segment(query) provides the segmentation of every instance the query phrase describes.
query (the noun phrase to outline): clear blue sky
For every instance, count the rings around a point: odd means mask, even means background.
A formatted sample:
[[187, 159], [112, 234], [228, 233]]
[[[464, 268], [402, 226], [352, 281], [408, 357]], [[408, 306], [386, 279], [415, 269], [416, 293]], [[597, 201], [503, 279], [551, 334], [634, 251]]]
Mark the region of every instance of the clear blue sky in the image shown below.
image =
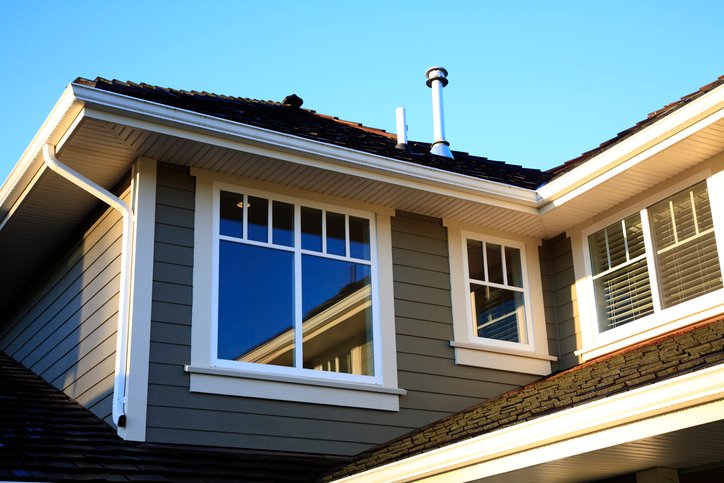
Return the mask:
[[593, 148], [656, 110], [724, 74], [724, 0], [562, 1], [294, 1], [78, 1], [0, 0], [0, 91], [3, 95], [0, 113], [0, 179], [4, 180], [69, 82], [78, 76], [114, 78], [190, 90], [203, 90], [229, 95], [276, 100], [294, 92], [304, 99], [304, 107], [394, 132], [394, 108], [407, 106], [411, 140], [431, 141], [432, 135], [430, 90], [424, 84], [425, 69], [438, 64], [448, 68], [450, 84], [444, 89], [446, 132], [451, 148], [530, 167], [548, 169]]

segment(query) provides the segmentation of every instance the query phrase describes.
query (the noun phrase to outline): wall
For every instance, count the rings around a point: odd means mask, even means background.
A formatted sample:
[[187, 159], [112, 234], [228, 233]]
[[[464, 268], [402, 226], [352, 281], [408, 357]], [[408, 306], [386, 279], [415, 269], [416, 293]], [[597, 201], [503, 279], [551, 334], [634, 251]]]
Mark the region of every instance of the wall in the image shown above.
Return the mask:
[[[23, 292], [27, 295], [9, 310], [0, 340], [0, 349], [111, 424], [111, 406], [116, 340], [122, 225], [120, 214], [104, 205], [96, 209], [65, 243]], [[123, 196], [128, 199], [129, 189]]]
[[558, 361], [552, 364], [554, 371], [567, 369], [577, 364], [580, 360], [574, 353], [580, 346], [580, 334], [578, 330], [577, 316], [577, 305], [571, 241], [564, 233], [549, 240], [544, 240], [540, 250], [540, 255], [547, 330], [550, 354], [558, 357]]
[[459, 410], [533, 380], [531, 376], [455, 365], [449, 341], [453, 338], [446, 231], [439, 220], [407, 213], [397, 213], [392, 222], [393, 268], [398, 359], [398, 382], [408, 395], [400, 397], [400, 412], [379, 411], [197, 393], [189, 393], [189, 377], [183, 366], [190, 363], [194, 206], [194, 180], [186, 169], [159, 163], [156, 215], [156, 233], [147, 426], [147, 441], [230, 446], [289, 451], [351, 455], [405, 433]]

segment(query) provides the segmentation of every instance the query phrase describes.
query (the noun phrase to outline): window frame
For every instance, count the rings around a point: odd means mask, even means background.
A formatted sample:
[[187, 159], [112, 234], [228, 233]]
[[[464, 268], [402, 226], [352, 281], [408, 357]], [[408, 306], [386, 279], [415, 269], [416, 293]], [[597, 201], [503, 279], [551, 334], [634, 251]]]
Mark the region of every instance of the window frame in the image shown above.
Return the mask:
[[[454, 348], [456, 364], [489, 368], [536, 375], [548, 375], [551, 371], [551, 362], [556, 361], [556, 357], [549, 355], [545, 319], [540, 267], [538, 252], [539, 240], [526, 237], [519, 237], [445, 219], [443, 223], [448, 229], [448, 241], [450, 261], [451, 292], [453, 315], [453, 339], [449, 344]], [[526, 342], [515, 342], [479, 337], [474, 330], [474, 322], [472, 318], [472, 307], [469, 293], [470, 279], [468, 271], [467, 246], [468, 239], [520, 249], [525, 315]]]
[[[376, 228], [374, 214], [356, 209], [288, 196], [281, 194], [233, 185], [216, 183], [214, 187], [213, 198], [214, 205], [213, 226], [214, 239], [212, 259], [212, 289], [213, 305], [218, 308], [219, 286], [220, 242], [224, 241], [277, 250], [292, 253], [295, 258], [294, 275], [295, 297], [302, 297], [303, 291], [301, 264], [304, 254], [327, 259], [344, 261], [368, 265], [371, 271], [372, 327], [373, 367], [376, 369], [381, 367], [380, 325]], [[294, 237], [293, 246], [287, 246], [244, 238], [220, 234], [220, 196], [222, 191], [254, 197], [267, 199], [270, 207], [276, 201], [291, 204], [294, 208], [293, 224], [294, 228]], [[368, 220], [370, 231], [370, 259], [368, 260], [326, 253], [327, 238], [322, 235], [322, 251], [317, 251], [303, 248], [301, 242], [301, 219], [300, 214], [302, 207], [323, 210], [323, 213], [333, 212]], [[218, 310], [214, 310], [211, 319], [211, 365], [217, 367], [291, 376], [297, 375], [306, 377], [363, 383], [380, 384], [381, 380], [378, 370], [374, 370], [374, 375], [360, 375], [310, 369], [298, 365], [303, 359], [303, 349], [301, 321], [301, 312], [295, 313], [294, 330], [295, 335], [294, 366], [290, 367], [250, 362], [235, 361], [218, 358]], [[248, 215], [243, 218], [244, 232], [247, 233]], [[326, 225], [326, 216], [322, 216], [322, 231], [323, 235]], [[268, 228], [268, 235], [273, 231], [271, 223]], [[297, 350], [301, 341], [302, 353]], [[295, 301], [301, 304], [301, 300]]]
[[[579, 246], [578, 252], [574, 254], [576, 272], [579, 314], [581, 319], [582, 347], [574, 353], [587, 360], [687, 325], [721, 313], [724, 309], [724, 287], [667, 308], [662, 308], [662, 297], [659, 285], [654, 242], [649, 219], [649, 208], [701, 182], [707, 184], [720, 270], [724, 273], [724, 210], [722, 206], [724, 202], [724, 170], [713, 175], [707, 170], [680, 180], [641, 198], [625, 208], [599, 219], [572, 235], [573, 243]], [[603, 331], [599, 327], [592, 267], [590, 256], [589, 236], [610, 225], [627, 218], [637, 213], [641, 215], [646, 253], [647, 269], [651, 286], [653, 313], [628, 323]]]
[[[196, 176], [196, 208], [194, 228], [194, 283], [192, 315], [191, 363], [184, 368], [191, 376], [190, 391], [252, 397], [396, 411], [399, 407], [399, 396], [406, 392], [397, 387], [392, 288], [390, 210], [294, 189], [281, 190], [265, 183], [217, 174], [198, 169], [192, 169], [192, 175]], [[218, 358], [218, 294], [219, 244], [226, 236], [219, 233], [221, 190], [264, 198], [293, 204], [297, 215], [302, 206], [318, 208], [370, 220], [370, 261], [372, 284], [372, 335], [374, 375], [359, 375], [227, 360]], [[299, 279], [302, 274], [295, 271], [295, 278]], [[295, 225], [300, 219], [295, 215]]]

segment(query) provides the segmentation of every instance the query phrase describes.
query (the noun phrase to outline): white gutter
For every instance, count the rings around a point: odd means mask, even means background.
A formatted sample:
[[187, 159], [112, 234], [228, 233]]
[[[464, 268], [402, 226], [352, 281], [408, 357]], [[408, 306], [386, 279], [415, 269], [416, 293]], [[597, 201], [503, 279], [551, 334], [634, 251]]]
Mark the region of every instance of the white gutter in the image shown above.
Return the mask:
[[118, 321], [116, 340], [114, 384], [112, 407], [112, 417], [115, 424], [120, 427], [125, 426], [126, 417], [124, 408], [127, 358], [128, 347], [129, 305], [130, 296], [129, 283], [130, 264], [132, 211], [125, 202], [105, 189], [59, 161], [55, 155], [55, 145], [44, 144], [42, 149], [45, 166], [120, 212], [123, 218], [122, 247], [121, 258]]
[[399, 483], [437, 478], [441, 482], [477, 480], [522, 468], [559, 460], [571, 456], [720, 420], [724, 409], [724, 363], [654, 384], [615, 395], [445, 446], [332, 481], [336, 483]]

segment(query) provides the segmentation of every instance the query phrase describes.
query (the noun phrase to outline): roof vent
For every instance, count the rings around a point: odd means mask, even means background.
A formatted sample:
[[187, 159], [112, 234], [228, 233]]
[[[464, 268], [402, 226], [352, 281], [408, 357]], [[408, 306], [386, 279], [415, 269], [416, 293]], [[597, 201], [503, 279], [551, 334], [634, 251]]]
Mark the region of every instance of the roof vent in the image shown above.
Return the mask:
[[282, 100], [282, 104], [295, 108], [299, 108], [301, 107], [303, 103], [303, 99], [296, 95], [296, 94], [292, 94], [287, 96]]
[[446, 69], [438, 66], [429, 68], [426, 72], [427, 79], [426, 83], [432, 90], [433, 119], [434, 139], [430, 152], [436, 155], [447, 157], [452, 159], [453, 156], [449, 148], [449, 143], [445, 140], [444, 127], [442, 90], [448, 83], [447, 77], [448, 73]]
[[397, 143], [395, 147], [398, 149], [408, 151], [408, 143], [406, 117], [405, 107], [398, 107], [396, 110], [396, 121], [397, 139]]

